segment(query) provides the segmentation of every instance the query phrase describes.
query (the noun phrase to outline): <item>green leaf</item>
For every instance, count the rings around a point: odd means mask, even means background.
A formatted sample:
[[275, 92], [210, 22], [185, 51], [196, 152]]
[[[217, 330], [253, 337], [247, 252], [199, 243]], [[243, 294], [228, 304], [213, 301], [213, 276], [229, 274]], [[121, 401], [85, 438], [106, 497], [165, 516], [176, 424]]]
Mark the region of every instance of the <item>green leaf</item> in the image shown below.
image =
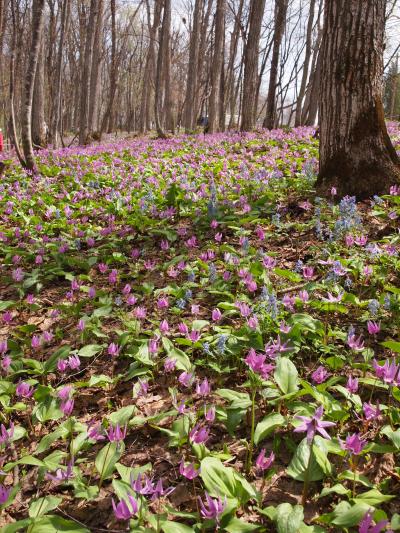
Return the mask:
[[47, 496], [38, 499], [32, 502], [29, 507], [29, 517], [33, 518], [44, 515], [50, 511], [54, 510], [62, 502], [62, 498], [57, 497], [53, 496]]
[[252, 524], [241, 520], [238, 518], [234, 517], [228, 522], [229, 523], [223, 527], [224, 531], [228, 531], [230, 533], [245, 533], [253, 531], [256, 531], [260, 529], [260, 525], [256, 524]]
[[29, 530], [30, 533], [90, 533], [90, 531], [76, 522], [68, 520], [56, 515], [48, 515], [35, 522], [34, 523]]
[[359, 495], [352, 500], [356, 503], [365, 503], [370, 505], [375, 506], [388, 501], [389, 501], [396, 497], [393, 495], [386, 495], [382, 494], [378, 489], [372, 489], [368, 491]]
[[303, 521], [304, 517], [303, 507], [299, 505], [292, 506], [291, 504], [287, 503], [283, 503], [279, 505], [278, 504], [276, 516], [277, 533], [298, 533], [299, 528]]
[[298, 373], [296, 367], [290, 359], [286, 357], [281, 357], [277, 359], [276, 366], [274, 373], [274, 378], [280, 389], [284, 394], [287, 394], [295, 392], [298, 390]]
[[274, 268], [273, 271], [277, 276], [287, 279], [292, 282], [297, 283], [301, 281], [302, 277], [298, 274], [295, 272], [285, 269], [278, 268]]
[[121, 426], [125, 426], [128, 422], [137, 408], [133, 405], [129, 405], [124, 407], [109, 415], [108, 418], [110, 421], [114, 426], [118, 424]]
[[90, 344], [81, 348], [78, 352], [78, 356], [81, 357], [87, 358], [92, 357], [97, 354], [102, 350], [104, 346], [102, 345], [94, 344]]
[[246, 479], [232, 468], [224, 466], [220, 460], [212, 457], [206, 457], [201, 462], [201, 476], [205, 486], [210, 495], [216, 497], [221, 496], [236, 500], [243, 504], [252, 498], [256, 498], [257, 494], [255, 490]]
[[400, 342], [391, 340], [392, 341], [388, 341], [381, 343], [383, 346], [389, 349], [394, 352], [399, 353], [400, 353]]
[[97, 455], [95, 461], [95, 466], [100, 475], [101, 482], [111, 476], [115, 469], [115, 465], [120, 458], [122, 454], [124, 449], [124, 445], [122, 442], [118, 443], [114, 442], [110, 442], [101, 449]]
[[255, 430], [254, 441], [256, 445], [265, 438], [277, 428], [283, 426], [285, 423], [285, 418], [281, 414], [277, 413], [272, 413], [264, 418], [263, 420], [258, 423]]
[[322, 498], [329, 495], [333, 493], [341, 495], [345, 495], [347, 496], [351, 494], [351, 490], [346, 488], [344, 485], [340, 484], [335, 484], [334, 486], [330, 487], [324, 487], [321, 492], [318, 498]]
[[[305, 472], [307, 471], [310, 455], [310, 447], [305, 437], [299, 444], [287, 470], [287, 474], [294, 479], [298, 481], [304, 481]], [[324, 473], [317, 461], [314, 454], [312, 454], [309, 472], [309, 481], [317, 481], [324, 478]], [[315, 443], [317, 439], [313, 442]]]
[[339, 526], [346, 527], [352, 527], [358, 525], [364, 516], [371, 508], [371, 506], [364, 503], [359, 503], [350, 508], [346, 511], [343, 512], [343, 506], [337, 506], [333, 513], [333, 517], [332, 524]]
[[229, 389], [216, 389], [216, 394], [225, 399], [231, 402], [230, 408], [235, 409], [246, 409], [252, 405], [250, 397], [248, 393], [243, 393], [239, 392]]
[[193, 528], [177, 522], [169, 521], [167, 521], [162, 523], [162, 531], [165, 533], [193, 533]]
[[44, 436], [41, 440], [34, 454], [39, 454], [44, 452], [48, 450], [53, 442], [68, 435], [69, 432], [68, 429], [63, 426], [60, 426], [54, 431]]

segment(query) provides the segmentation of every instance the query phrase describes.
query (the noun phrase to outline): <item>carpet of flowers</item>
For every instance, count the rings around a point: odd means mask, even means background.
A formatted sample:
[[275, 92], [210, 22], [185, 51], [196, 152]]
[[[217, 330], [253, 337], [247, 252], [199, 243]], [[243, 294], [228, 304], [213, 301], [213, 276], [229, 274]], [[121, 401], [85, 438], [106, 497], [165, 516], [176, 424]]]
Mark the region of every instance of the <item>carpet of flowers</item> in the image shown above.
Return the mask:
[[[182, 533], [210, 531], [301, 533], [345, 532], [374, 533], [400, 530], [400, 232], [400, 188], [394, 185], [389, 194], [358, 205], [352, 197], [319, 199], [314, 192], [319, 144], [308, 127], [286, 131], [187, 136], [164, 140], [139, 139], [39, 153], [38, 176], [27, 175], [12, 161], [0, 185], [0, 529], [6, 533], [25, 530], [31, 533], [116, 531]], [[395, 146], [400, 149], [400, 129], [395, 123], [388, 126]]]

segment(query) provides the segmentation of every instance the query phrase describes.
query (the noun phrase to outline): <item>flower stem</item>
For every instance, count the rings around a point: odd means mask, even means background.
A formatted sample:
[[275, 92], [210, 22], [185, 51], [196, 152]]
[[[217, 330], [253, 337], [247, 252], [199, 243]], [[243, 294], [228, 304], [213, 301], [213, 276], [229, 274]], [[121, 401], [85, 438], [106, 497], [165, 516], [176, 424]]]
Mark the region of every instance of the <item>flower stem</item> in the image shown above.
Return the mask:
[[247, 458], [246, 473], [249, 474], [252, 462], [254, 445], [255, 420], [255, 404], [256, 392], [256, 388], [254, 388], [253, 387], [251, 401], [252, 399], [251, 414], [251, 432]]
[[310, 452], [307, 466], [304, 475], [304, 480], [302, 496], [302, 505], [304, 506], [307, 500], [309, 485], [310, 472], [312, 460], [313, 447], [314, 437], [313, 437], [309, 446], [310, 448]]

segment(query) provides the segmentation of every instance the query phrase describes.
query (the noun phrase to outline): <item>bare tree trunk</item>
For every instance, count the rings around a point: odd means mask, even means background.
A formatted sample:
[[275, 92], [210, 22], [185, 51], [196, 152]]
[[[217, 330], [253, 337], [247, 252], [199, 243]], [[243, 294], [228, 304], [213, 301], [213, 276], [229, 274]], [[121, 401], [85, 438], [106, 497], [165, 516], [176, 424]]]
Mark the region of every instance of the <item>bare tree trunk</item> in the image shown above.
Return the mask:
[[210, 17], [213, 4], [213, 0], [208, 0], [207, 8], [202, 18], [200, 40], [199, 46], [199, 50], [197, 74], [197, 80], [195, 86], [196, 90], [194, 104], [194, 120], [196, 121], [198, 113], [203, 109], [204, 101], [201, 92], [202, 88], [201, 83], [203, 79], [207, 57], [206, 51], [207, 47], [207, 43], [208, 29]]
[[360, 199], [387, 192], [391, 184], [400, 182], [400, 161], [387, 133], [381, 96], [382, 90], [383, 56], [385, 24], [385, 0], [371, 0], [366, 3], [355, 0], [330, 0], [325, 6], [323, 39], [322, 46], [320, 116], [320, 167], [317, 189], [319, 193], [326, 194], [332, 186], [336, 187], [339, 196], [353, 195]]
[[209, 99], [209, 117], [208, 130], [211, 134], [218, 130], [219, 124], [218, 109], [219, 111], [218, 98], [220, 87], [220, 79], [223, 60], [224, 21], [225, 17], [225, 0], [217, 0], [216, 13], [215, 17], [214, 48], [211, 70], [211, 89]]
[[10, 104], [10, 118], [9, 123], [11, 140], [16, 152], [16, 154], [21, 165], [25, 167], [26, 165], [22, 155], [18, 140], [18, 137], [16, 129], [16, 125], [14, 104], [15, 92], [15, 60], [16, 38], [16, 34], [17, 30], [16, 25], [15, 0], [11, 0], [12, 31], [11, 39], [10, 58], [9, 88]]
[[154, 11], [153, 22], [151, 24], [150, 5], [148, 0], [146, 4], [149, 30], [149, 40], [144, 73], [143, 80], [143, 85], [141, 98], [139, 130], [143, 134], [151, 128], [150, 119], [150, 115], [152, 96], [154, 92], [155, 62], [155, 48], [154, 44], [157, 36], [157, 30], [160, 23], [162, 6], [161, 2], [156, 2]]
[[307, 26], [306, 45], [304, 63], [301, 84], [299, 92], [297, 99], [295, 119], [295, 126], [301, 125], [302, 121], [302, 115], [303, 101], [305, 94], [307, 83], [309, 68], [310, 61], [312, 49], [312, 31], [314, 22], [315, 0], [310, 0], [310, 5], [308, 21]]
[[251, 0], [249, 18], [249, 28], [244, 51], [244, 71], [243, 90], [241, 131], [249, 131], [254, 128], [256, 119], [257, 101], [258, 66], [259, 46], [261, 27], [265, 6], [265, 0]]
[[35, 147], [40, 148], [46, 147], [47, 143], [47, 130], [45, 120], [45, 111], [44, 107], [45, 103], [44, 87], [45, 79], [45, 65], [44, 42], [43, 35], [42, 35], [36, 72], [35, 76], [32, 112], [32, 142]]
[[241, 27], [241, 22], [244, 0], [240, 0], [237, 12], [235, 15], [235, 22], [230, 41], [229, 52], [229, 57], [226, 75], [226, 86], [225, 109], [225, 113], [228, 107], [230, 116], [229, 121], [228, 128], [232, 128], [235, 118], [234, 119], [235, 111], [235, 64]]
[[104, 9], [104, 0], [98, 0], [98, 10], [95, 28], [91, 69], [90, 86], [89, 108], [88, 127], [90, 136], [97, 131], [98, 127], [99, 99], [100, 101], [100, 78], [102, 55], [102, 41], [103, 31]]
[[22, 129], [21, 133], [22, 139], [22, 144], [25, 160], [25, 165], [27, 169], [33, 172], [35, 171], [35, 161], [32, 144], [31, 121], [33, 93], [34, 89], [34, 83], [40, 48], [41, 37], [43, 28], [44, 14], [44, 6], [45, 0], [33, 0], [32, 9], [32, 36], [28, 62], [28, 66], [25, 78], [24, 91], [24, 95], [22, 111]]
[[269, 84], [266, 109], [266, 115], [262, 126], [269, 129], [273, 129], [275, 124], [276, 106], [276, 93], [279, 57], [281, 44], [286, 21], [286, 16], [288, 5], [288, 0], [275, 0], [275, 20], [274, 27], [273, 48], [271, 64]]
[[[156, 71], [155, 88], [155, 103], [154, 108], [156, 131], [157, 129], [157, 135], [161, 138], [166, 138], [161, 118], [161, 114], [163, 99], [164, 80], [163, 79], [163, 64], [165, 40], [165, 33], [164, 29], [165, 19], [165, 10], [164, 8], [163, 16], [162, 25], [159, 32], [160, 35], [159, 40], [159, 46], [158, 50]], [[163, 0], [156, 0], [162, 7], [164, 4]]]
[[93, 48], [94, 28], [97, 16], [98, 4], [98, 0], [91, 0], [90, 5], [89, 19], [86, 28], [86, 34], [83, 69], [81, 79], [80, 98], [79, 143], [82, 145], [89, 141], [88, 136], [89, 135], [88, 122], [89, 113], [88, 112], [90, 88], [90, 80]]
[[163, 78], [165, 86], [164, 107], [164, 112], [166, 129], [174, 134], [173, 102], [171, 96], [171, 75], [170, 71], [171, 53], [170, 37], [171, 29], [171, 0], [164, 0], [164, 12], [162, 28], [163, 35]]
[[200, 25], [201, 7], [204, 0], [196, 0], [195, 3], [193, 15], [193, 25], [190, 38], [189, 60], [188, 65], [186, 90], [183, 127], [184, 125], [186, 133], [193, 131], [195, 124], [195, 117], [194, 100], [197, 89], [197, 70], [199, 50], [200, 34]]
[[57, 57], [55, 81], [55, 90], [53, 104], [52, 121], [50, 137], [54, 148], [59, 147], [60, 123], [62, 103], [62, 64], [65, 36], [68, 24], [68, 19], [70, 11], [70, 0], [63, 0], [61, 4], [60, 36]]

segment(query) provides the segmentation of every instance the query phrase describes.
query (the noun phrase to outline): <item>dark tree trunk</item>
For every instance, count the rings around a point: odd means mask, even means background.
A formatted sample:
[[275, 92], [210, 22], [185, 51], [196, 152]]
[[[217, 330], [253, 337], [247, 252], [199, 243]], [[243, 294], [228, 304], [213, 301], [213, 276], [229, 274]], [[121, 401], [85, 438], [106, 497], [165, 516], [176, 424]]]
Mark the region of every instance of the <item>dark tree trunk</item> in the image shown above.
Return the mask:
[[47, 144], [48, 133], [47, 132], [47, 126], [45, 120], [45, 65], [44, 44], [44, 40], [42, 36], [37, 67], [35, 76], [33, 100], [32, 111], [32, 141], [35, 148], [45, 148]]
[[[163, 68], [163, 64], [165, 41], [165, 35], [164, 26], [166, 22], [165, 11], [164, 8], [162, 23], [159, 33], [159, 47], [157, 57], [156, 75], [155, 84], [155, 99], [154, 106], [155, 122], [157, 134], [160, 138], [166, 138], [166, 135], [164, 131], [161, 116], [163, 97], [163, 88], [164, 84], [163, 75], [164, 71]], [[164, 6], [163, 0], [156, 0], [158, 4]]]
[[275, 124], [276, 110], [276, 92], [278, 72], [278, 66], [281, 44], [286, 21], [286, 16], [288, 5], [288, 0], [275, 0], [275, 20], [274, 25], [273, 48], [271, 63], [269, 84], [266, 108], [266, 115], [262, 126], [269, 129], [273, 129]]
[[92, 136], [92, 134], [98, 131], [100, 90], [100, 79], [102, 56], [103, 25], [104, 13], [104, 0], [97, 0], [98, 4], [98, 10], [94, 36], [90, 83], [89, 114], [88, 120], [89, 130], [89, 135]]
[[197, 68], [199, 51], [200, 33], [200, 21], [201, 9], [203, 0], [196, 0], [195, 3], [193, 15], [193, 24], [190, 38], [189, 53], [189, 61], [188, 66], [187, 79], [183, 125], [185, 128], [186, 133], [193, 131], [195, 124], [195, 118], [194, 100], [197, 89]]
[[325, 4], [324, 27], [322, 46], [320, 109], [320, 170], [317, 188], [320, 194], [327, 193], [331, 186], [335, 186], [339, 196], [353, 195], [361, 199], [377, 194], [388, 192], [390, 186], [400, 180], [400, 161], [387, 133], [381, 96], [382, 90], [383, 56], [385, 24], [385, 0], [371, 0], [367, 3], [356, 0], [331, 0]]
[[98, 8], [98, 0], [91, 0], [89, 18], [86, 28], [86, 35], [84, 55], [84, 61], [81, 81], [80, 98], [80, 109], [79, 132], [79, 144], [86, 144], [89, 140], [89, 125], [88, 121], [89, 117], [88, 106], [89, 108], [90, 82], [92, 59], [95, 22], [97, 18]]
[[61, 106], [62, 98], [62, 64], [64, 45], [66, 30], [67, 30], [70, 0], [63, 0], [61, 8], [60, 36], [57, 54], [56, 66], [55, 85], [54, 99], [53, 103], [52, 120], [50, 135], [51, 142], [56, 149], [59, 145], [60, 129], [60, 124], [62, 105]]
[[249, 29], [244, 51], [244, 75], [243, 86], [241, 131], [248, 131], [253, 129], [256, 121], [257, 103], [258, 67], [259, 44], [261, 29], [261, 25], [263, 17], [265, 5], [265, 0], [252, 0], [250, 5], [249, 24]]
[[23, 150], [25, 159], [25, 165], [28, 170], [35, 171], [35, 160], [33, 151], [31, 125], [32, 105], [35, 77], [39, 55], [40, 46], [44, 17], [44, 0], [33, 0], [32, 9], [32, 36], [28, 62], [28, 66], [25, 78], [22, 114], [22, 129], [21, 133]]
[[306, 41], [306, 45], [304, 63], [303, 67], [301, 84], [297, 100], [296, 107], [295, 122], [295, 126], [300, 126], [302, 122], [303, 101], [305, 96], [310, 62], [312, 49], [312, 32], [314, 20], [315, 2], [317, 0], [311, 0], [310, 3], [309, 15], [308, 19]]
[[211, 88], [209, 100], [209, 118], [208, 131], [212, 133], [219, 130], [219, 106], [218, 99], [220, 91], [220, 80], [223, 61], [224, 24], [225, 16], [225, 0], [217, 0], [215, 20], [215, 30], [214, 34], [215, 38], [213, 56], [211, 70]]

